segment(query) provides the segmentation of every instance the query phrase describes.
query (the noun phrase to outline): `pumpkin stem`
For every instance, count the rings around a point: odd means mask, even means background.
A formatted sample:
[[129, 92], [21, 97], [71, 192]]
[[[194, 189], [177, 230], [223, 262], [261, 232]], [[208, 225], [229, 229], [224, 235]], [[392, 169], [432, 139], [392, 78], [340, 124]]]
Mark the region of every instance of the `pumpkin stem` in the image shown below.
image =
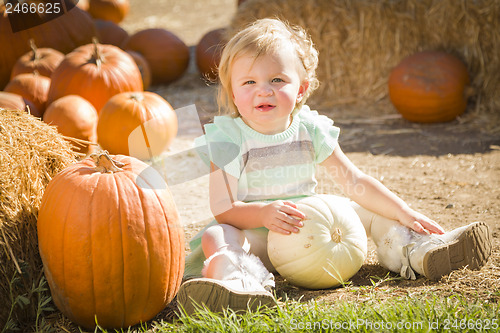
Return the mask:
[[130, 95], [130, 99], [132, 99], [132, 100], [140, 102], [140, 101], [144, 100], [144, 97], [142, 93], [133, 93]]
[[93, 55], [93, 59], [95, 62], [98, 68], [98, 70], [100, 70], [102, 61], [103, 61], [103, 57], [98, 47], [99, 42], [97, 38], [98, 37], [93, 37], [94, 51]]
[[94, 161], [96, 165], [95, 170], [102, 173], [110, 173], [124, 171], [122, 168], [125, 164], [118, 161], [112, 159], [108, 152], [109, 151], [101, 151], [96, 153], [91, 154], [90, 156]]
[[339, 243], [342, 241], [342, 230], [341, 232], [340, 228], [337, 228], [332, 232], [331, 237], [334, 242]]
[[29, 40], [31, 51], [32, 49], [33, 55], [31, 59], [33, 61], [38, 61], [40, 58], [38, 51], [38, 49], [35, 43], [33, 38], [32, 38]]

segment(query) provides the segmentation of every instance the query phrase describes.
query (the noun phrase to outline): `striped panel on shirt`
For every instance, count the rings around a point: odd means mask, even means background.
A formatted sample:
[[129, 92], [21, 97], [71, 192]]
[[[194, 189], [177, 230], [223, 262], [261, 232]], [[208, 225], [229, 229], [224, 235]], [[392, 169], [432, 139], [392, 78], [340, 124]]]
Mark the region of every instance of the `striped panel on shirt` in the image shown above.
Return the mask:
[[283, 166], [287, 164], [290, 165], [310, 163], [314, 160], [314, 148], [310, 140], [301, 140], [303, 141], [298, 141], [260, 148], [252, 148], [243, 155], [242, 158], [244, 172], [249, 172]]
[[247, 147], [248, 149], [242, 156], [242, 172], [240, 180], [243, 183], [238, 194], [239, 199], [245, 201], [268, 200], [280, 198], [288, 198], [292, 197], [312, 194], [317, 183], [314, 177], [314, 162], [315, 154], [313, 145], [311, 140], [306, 133], [302, 133], [300, 140], [294, 141], [291, 140], [280, 144], [265, 146], [255, 145], [255, 147]]

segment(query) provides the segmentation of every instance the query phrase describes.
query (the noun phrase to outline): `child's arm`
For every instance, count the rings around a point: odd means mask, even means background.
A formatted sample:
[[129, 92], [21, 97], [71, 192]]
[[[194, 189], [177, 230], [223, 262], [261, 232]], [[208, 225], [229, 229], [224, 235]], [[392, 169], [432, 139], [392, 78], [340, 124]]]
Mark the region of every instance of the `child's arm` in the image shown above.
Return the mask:
[[355, 166], [347, 157], [337, 144], [332, 154], [321, 164], [327, 168], [328, 173], [339, 186], [347, 196], [365, 208], [385, 217], [398, 221], [403, 225], [407, 226], [420, 233], [436, 233], [441, 234], [445, 231], [434, 221], [410, 208], [405, 202], [388, 189], [381, 183], [372, 177], [364, 173]]
[[218, 222], [232, 225], [240, 229], [250, 229], [264, 226], [270, 230], [286, 234], [299, 231], [298, 227], [303, 227], [301, 220], [305, 218], [305, 215], [297, 209], [295, 204], [289, 201], [277, 200], [270, 203], [257, 202], [247, 203], [236, 200], [237, 186], [238, 179], [226, 173], [211, 163], [211, 172], [209, 181], [210, 207], [213, 214]]

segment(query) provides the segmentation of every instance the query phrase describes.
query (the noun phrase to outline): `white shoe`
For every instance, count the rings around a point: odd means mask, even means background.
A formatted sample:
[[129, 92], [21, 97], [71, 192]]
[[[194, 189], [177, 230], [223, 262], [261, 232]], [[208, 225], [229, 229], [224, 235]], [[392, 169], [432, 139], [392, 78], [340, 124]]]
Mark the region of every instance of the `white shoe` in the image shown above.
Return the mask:
[[186, 281], [181, 286], [177, 296], [178, 306], [189, 315], [193, 314], [198, 308], [206, 308], [213, 312], [221, 312], [225, 309], [229, 308], [235, 311], [255, 310], [261, 306], [267, 306], [271, 307], [276, 306], [276, 300], [270, 292], [261, 287], [260, 290], [249, 291], [244, 289], [241, 280], [219, 280], [208, 278], [199, 278]]
[[466, 267], [472, 270], [477, 270], [484, 266], [487, 262], [492, 250], [491, 237], [488, 226], [482, 222], [475, 222], [468, 225], [456, 229], [443, 235], [437, 235], [423, 236], [414, 242], [403, 247], [403, 266], [401, 269], [401, 276], [408, 278], [414, 278], [413, 270], [431, 280], [438, 280], [443, 276], [449, 274], [451, 271]]
[[205, 261], [203, 272], [204, 278], [189, 280], [182, 284], [178, 293], [177, 298], [179, 305], [187, 314], [191, 314], [199, 307], [205, 307], [214, 312], [220, 312], [228, 307], [235, 311], [242, 310], [255, 309], [259, 306], [276, 306], [276, 301], [271, 293], [275, 285], [273, 274], [266, 269], [260, 259], [253, 255], [242, 252], [224, 250], [214, 254]]

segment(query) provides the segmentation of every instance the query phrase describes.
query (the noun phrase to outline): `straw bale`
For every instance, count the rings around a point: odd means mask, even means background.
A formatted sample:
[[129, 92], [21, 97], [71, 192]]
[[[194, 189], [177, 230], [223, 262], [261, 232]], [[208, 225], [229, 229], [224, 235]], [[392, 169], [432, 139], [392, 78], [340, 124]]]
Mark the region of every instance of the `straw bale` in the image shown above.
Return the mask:
[[387, 81], [391, 70], [405, 57], [418, 51], [429, 50], [440, 50], [449, 52], [457, 56], [465, 62], [471, 75], [473, 87], [476, 93], [476, 100], [495, 109], [500, 106], [500, 78], [498, 74], [500, 68], [500, 2], [496, 0], [284, 0], [248, 0], [240, 6], [231, 23], [228, 33], [232, 35], [243, 26], [256, 19], [267, 17], [277, 17], [307, 29], [320, 53], [318, 77], [322, 85], [312, 98], [312, 103], [325, 106], [343, 104], [361, 100], [378, 101], [388, 95]]
[[[40, 119], [19, 110], [0, 109], [0, 265], [0, 330], [4, 328], [13, 300], [19, 295], [25, 295], [31, 301], [23, 310], [20, 306], [15, 307], [11, 319], [18, 323], [24, 323], [31, 322], [36, 315], [37, 295], [30, 295], [30, 291], [33, 285], [37, 286], [42, 274], [42, 266], [38, 250], [36, 228], [37, 214], [45, 188], [52, 177], [65, 167], [77, 159], [71, 145], [55, 128], [44, 123]], [[12, 277], [17, 277], [18, 281], [11, 285]]]

